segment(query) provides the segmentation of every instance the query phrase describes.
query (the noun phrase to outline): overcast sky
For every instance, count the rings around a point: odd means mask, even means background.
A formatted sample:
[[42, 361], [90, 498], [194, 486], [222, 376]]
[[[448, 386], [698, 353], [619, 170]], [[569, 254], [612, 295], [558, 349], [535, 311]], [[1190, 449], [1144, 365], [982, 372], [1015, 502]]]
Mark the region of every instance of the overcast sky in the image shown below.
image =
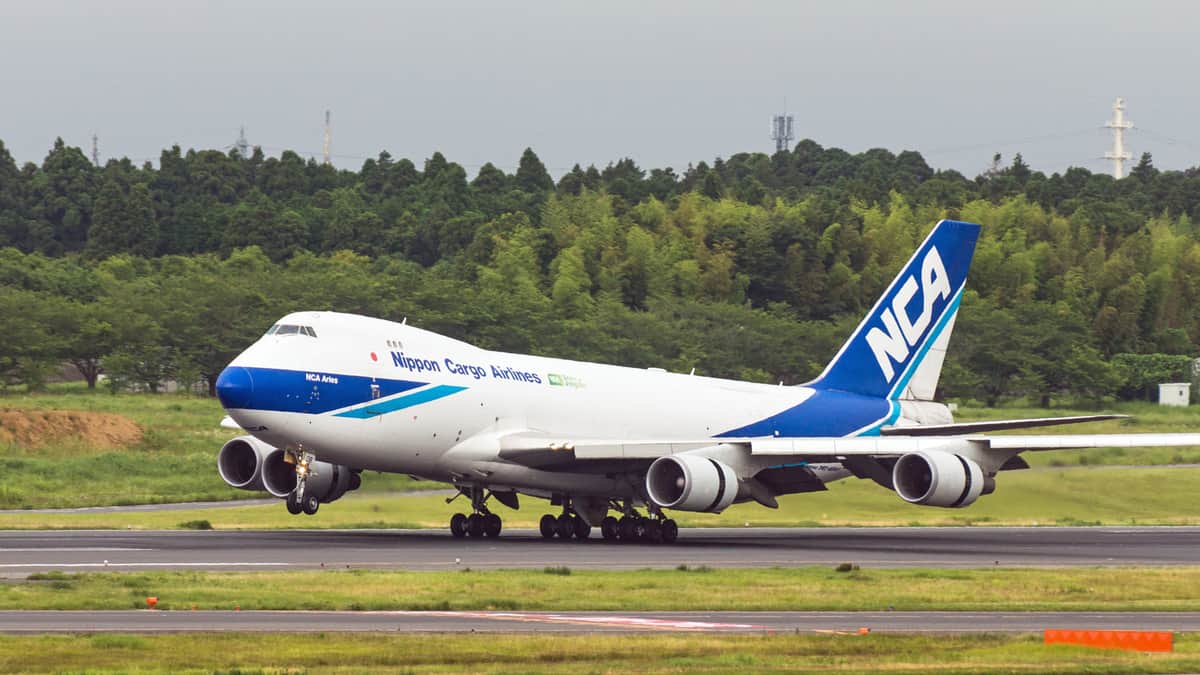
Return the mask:
[[556, 176], [576, 162], [601, 166], [628, 155], [645, 168], [675, 166], [745, 151], [773, 151], [768, 119], [785, 105], [796, 117], [796, 136], [857, 152], [873, 147], [919, 150], [935, 168], [954, 168], [973, 176], [986, 167], [993, 152], [1021, 153], [1035, 169], [1051, 172], [1075, 165], [1103, 172], [1111, 101], [1121, 95], [1136, 126], [1126, 142], [1135, 155], [1150, 150], [1161, 169], [1200, 165], [1200, 87], [1200, 2], [855, 1], [780, 1], [670, 2], [607, 0], [580, 2], [226, 2], [2, 0], [0, 15], [0, 136], [19, 162], [42, 160], [56, 135], [89, 151], [93, 132], [100, 137], [100, 156], [156, 160], [163, 147], [226, 148], [244, 124], [249, 141], [276, 155], [284, 148], [320, 155], [324, 109], [332, 109], [334, 163], [350, 169], [382, 150], [420, 163], [437, 149], [473, 172], [487, 160], [511, 171], [524, 147], [531, 145]]

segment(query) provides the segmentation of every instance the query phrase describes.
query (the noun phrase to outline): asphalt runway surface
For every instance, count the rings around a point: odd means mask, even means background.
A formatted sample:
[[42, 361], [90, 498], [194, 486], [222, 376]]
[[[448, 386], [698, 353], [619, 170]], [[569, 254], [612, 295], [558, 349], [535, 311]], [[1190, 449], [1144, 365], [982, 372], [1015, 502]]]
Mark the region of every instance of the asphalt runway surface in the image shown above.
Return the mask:
[[374, 568], [412, 570], [567, 567], [583, 569], [671, 568], [682, 564], [721, 567], [753, 567], [827, 565], [845, 562], [878, 567], [1083, 566], [1108, 565], [1200, 565], [1200, 527], [1090, 527], [978, 528], [816, 528], [684, 529], [675, 545], [604, 542], [597, 537], [586, 541], [543, 540], [534, 530], [505, 531], [498, 539], [453, 539], [447, 532], [419, 530], [128, 531], [0, 531], [0, 576], [21, 577], [40, 571], [253, 570]]
[[1200, 612], [1157, 612], [1135, 613], [1105, 612], [630, 612], [551, 612], [443, 611], [421, 612], [391, 611], [355, 612], [303, 611], [195, 611], [117, 610], [113, 611], [0, 611], [0, 633], [177, 632], [504, 632], [617, 633], [642, 632], [790, 633], [891, 632], [981, 633], [986, 632], [1039, 632], [1046, 629], [1200, 631]]

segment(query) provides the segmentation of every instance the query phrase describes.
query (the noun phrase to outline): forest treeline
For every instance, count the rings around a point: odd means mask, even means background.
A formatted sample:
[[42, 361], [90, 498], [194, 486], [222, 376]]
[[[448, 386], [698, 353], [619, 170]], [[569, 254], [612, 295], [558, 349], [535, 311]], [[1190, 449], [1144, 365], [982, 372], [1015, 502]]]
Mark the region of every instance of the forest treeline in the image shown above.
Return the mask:
[[973, 178], [931, 168], [917, 152], [874, 149], [856, 155], [807, 140], [774, 155], [748, 153], [673, 169], [643, 169], [627, 158], [602, 168], [577, 166], [555, 181], [532, 150], [526, 150], [513, 174], [486, 163], [474, 173], [436, 153], [421, 166], [383, 153], [356, 171], [340, 170], [284, 151], [279, 157], [210, 150], [164, 150], [157, 166], [113, 159], [100, 168], [59, 139], [41, 164], [18, 165], [0, 142], [0, 306], [8, 329], [0, 345], [0, 379], [36, 387], [64, 362], [74, 363], [92, 384], [104, 372], [112, 386], [154, 388], [167, 379], [212, 384], [223, 366], [284, 313], [297, 309], [331, 309], [400, 319], [489, 348], [788, 384], [815, 376], [935, 222], [945, 216], [982, 223], [983, 228], [941, 385], [942, 396], [994, 404], [1003, 399], [1095, 401], [1148, 395], [1155, 382], [1190, 378], [1200, 327], [1200, 170], [1158, 171], [1147, 154], [1123, 180], [1077, 168], [1048, 176], [1032, 170], [1019, 155]]

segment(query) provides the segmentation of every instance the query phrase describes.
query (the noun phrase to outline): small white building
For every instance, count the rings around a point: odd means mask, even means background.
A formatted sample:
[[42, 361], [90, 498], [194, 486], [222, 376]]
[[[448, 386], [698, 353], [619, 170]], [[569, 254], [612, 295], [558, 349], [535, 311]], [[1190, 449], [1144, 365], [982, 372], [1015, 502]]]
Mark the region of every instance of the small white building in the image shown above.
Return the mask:
[[1183, 383], [1161, 383], [1158, 385], [1159, 389], [1159, 401], [1160, 405], [1171, 406], [1187, 406], [1190, 402], [1190, 383], [1185, 382]]

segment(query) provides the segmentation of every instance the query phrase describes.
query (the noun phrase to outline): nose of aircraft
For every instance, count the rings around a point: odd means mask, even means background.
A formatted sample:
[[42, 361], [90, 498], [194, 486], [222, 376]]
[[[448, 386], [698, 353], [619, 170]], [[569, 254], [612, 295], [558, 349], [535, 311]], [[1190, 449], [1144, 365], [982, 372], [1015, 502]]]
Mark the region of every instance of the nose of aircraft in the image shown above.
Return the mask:
[[225, 409], [239, 409], [248, 407], [253, 395], [253, 379], [250, 372], [246, 368], [235, 366], [231, 366], [224, 369], [219, 376], [216, 385], [218, 399]]

